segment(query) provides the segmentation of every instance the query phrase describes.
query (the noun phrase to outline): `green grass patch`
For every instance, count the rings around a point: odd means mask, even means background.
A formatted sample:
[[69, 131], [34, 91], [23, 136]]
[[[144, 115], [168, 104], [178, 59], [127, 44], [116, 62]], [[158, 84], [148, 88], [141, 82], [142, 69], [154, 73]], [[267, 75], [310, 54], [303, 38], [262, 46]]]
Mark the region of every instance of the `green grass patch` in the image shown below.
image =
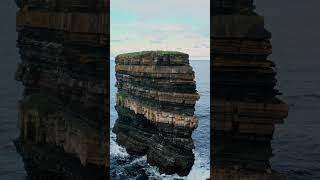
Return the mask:
[[162, 56], [187, 56], [189, 55], [181, 52], [175, 51], [163, 51], [157, 50], [159, 51], [147, 51], [135, 52], [123, 54], [118, 55], [116, 58], [134, 58], [146, 56], [157, 56], [161, 57]]
[[127, 98], [128, 96], [129, 95], [125, 92], [122, 91], [118, 92], [118, 96], [122, 98]]

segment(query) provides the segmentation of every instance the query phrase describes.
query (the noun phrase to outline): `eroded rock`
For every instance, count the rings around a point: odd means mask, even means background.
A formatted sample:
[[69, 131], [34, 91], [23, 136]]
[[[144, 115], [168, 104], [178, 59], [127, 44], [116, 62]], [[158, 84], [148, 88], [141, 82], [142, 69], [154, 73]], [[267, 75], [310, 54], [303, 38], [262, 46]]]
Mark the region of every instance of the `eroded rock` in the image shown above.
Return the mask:
[[283, 123], [288, 114], [288, 105], [277, 97], [280, 93], [275, 87], [277, 81], [275, 75], [274, 63], [267, 58], [272, 52], [272, 47], [270, 42], [271, 34], [264, 28], [264, 18], [256, 14], [254, 10], [253, 0], [213, 0], [213, 8], [211, 34], [212, 47], [211, 48], [212, 55], [211, 64], [212, 77], [211, 86], [211, 144], [211, 178], [218, 180], [240, 179], [247, 180], [259, 179], [260, 180], [281, 180], [286, 178], [282, 174], [274, 171], [270, 164], [270, 159], [272, 155], [272, 151], [270, 143], [276, 124]]
[[109, 31], [107, 11], [108, 2], [101, 0], [90, 1], [84, 0], [21, 0], [17, 2], [20, 8], [17, 14], [17, 26], [18, 36], [17, 45], [22, 60], [15, 75], [16, 80], [21, 81], [25, 87], [23, 97], [19, 103], [19, 120], [20, 134], [15, 142], [17, 149], [24, 161], [29, 179], [66, 179], [104, 179], [108, 177], [109, 163], [109, 139], [106, 132], [109, 132], [109, 121], [105, 109], [109, 102], [106, 93], [107, 56], [109, 57], [107, 50], [109, 38]]
[[125, 147], [130, 154], [135, 155], [147, 155], [147, 162], [158, 167], [162, 173], [171, 174], [188, 175], [194, 163], [194, 155], [192, 151], [194, 147], [191, 136], [198, 123], [194, 114], [196, 101], [200, 98], [196, 90], [196, 85], [194, 79], [194, 72], [189, 64], [188, 55], [180, 52], [156, 51], [146, 51], [133, 53], [123, 54], [116, 57], [116, 73], [117, 81], [116, 85], [118, 89], [116, 105], [116, 109], [119, 117], [113, 129], [117, 136], [117, 142]]

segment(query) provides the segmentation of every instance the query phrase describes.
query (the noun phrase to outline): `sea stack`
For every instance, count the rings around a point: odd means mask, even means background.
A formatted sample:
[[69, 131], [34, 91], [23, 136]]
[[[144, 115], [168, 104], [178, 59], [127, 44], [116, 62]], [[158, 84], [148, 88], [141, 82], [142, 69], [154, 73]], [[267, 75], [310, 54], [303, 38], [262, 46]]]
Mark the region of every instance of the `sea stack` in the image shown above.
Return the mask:
[[22, 156], [28, 176], [27, 179], [87, 179], [104, 179], [108, 177], [109, 157], [108, 146], [109, 139], [105, 133], [109, 128], [109, 122], [105, 120], [106, 92], [107, 83], [106, 79], [108, 58], [109, 31], [107, 11], [109, 3], [104, 0], [85, 1], [81, 0], [21, 0], [16, 2], [20, 8], [17, 13], [17, 25], [18, 37], [17, 44], [21, 58], [21, 62], [16, 73], [16, 79], [24, 84], [24, 93], [19, 105], [19, 120], [20, 134], [15, 143], [18, 151]]
[[[212, 6], [212, 23], [211, 32], [212, 52], [211, 71], [213, 76], [211, 84], [212, 88], [212, 99], [211, 103], [212, 112], [211, 123], [212, 141], [216, 141], [211, 157], [212, 179], [239, 179], [241, 176], [244, 179], [275, 179], [270, 170], [269, 159], [272, 153], [266, 153], [262, 157], [256, 156], [254, 152], [250, 157], [240, 152], [244, 149], [256, 148], [258, 144], [268, 149], [275, 128], [275, 124], [282, 123], [287, 116], [289, 106], [275, 96], [280, 94], [275, 88], [276, 82], [274, 64], [268, 57], [272, 52], [272, 47], [270, 41], [271, 37], [271, 33], [266, 30], [264, 26], [264, 18], [260, 16], [254, 11], [255, 7], [252, 0], [214, 0]], [[243, 160], [238, 162], [230, 159], [221, 159], [231, 154], [236, 158]], [[256, 159], [255, 166], [247, 167]], [[235, 150], [228, 148], [232, 144]], [[247, 147], [240, 146], [244, 143]]]
[[145, 51], [118, 55], [115, 60], [116, 62], [116, 76], [117, 80], [116, 87], [118, 88], [116, 104], [116, 109], [118, 113], [118, 119], [113, 130], [117, 136], [117, 142], [125, 147], [130, 154], [135, 155], [147, 155], [147, 159], [149, 163], [158, 167], [162, 173], [171, 174], [187, 175], [191, 169], [194, 162], [194, 157], [192, 150], [194, 147], [191, 136], [198, 123], [194, 114], [196, 101], [200, 98], [196, 88], [195, 77], [193, 69], [189, 64], [189, 56], [185, 53], [166, 51]]

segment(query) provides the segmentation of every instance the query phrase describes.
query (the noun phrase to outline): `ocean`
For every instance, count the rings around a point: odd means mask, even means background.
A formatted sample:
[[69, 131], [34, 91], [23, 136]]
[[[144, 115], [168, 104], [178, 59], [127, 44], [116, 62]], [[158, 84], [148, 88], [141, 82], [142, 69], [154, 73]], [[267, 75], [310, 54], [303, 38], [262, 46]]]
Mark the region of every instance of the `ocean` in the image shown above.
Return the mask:
[[289, 115], [284, 124], [277, 125], [272, 143], [273, 152], [274, 156], [271, 160], [272, 167], [276, 170], [285, 174], [289, 180], [314, 179], [320, 179], [320, 124], [318, 116], [320, 111], [320, 85], [319, 66], [315, 65], [315, 66], [306, 64], [295, 68], [283, 66], [277, 69], [278, 75], [278, 88], [284, 94], [279, 97], [289, 104]]

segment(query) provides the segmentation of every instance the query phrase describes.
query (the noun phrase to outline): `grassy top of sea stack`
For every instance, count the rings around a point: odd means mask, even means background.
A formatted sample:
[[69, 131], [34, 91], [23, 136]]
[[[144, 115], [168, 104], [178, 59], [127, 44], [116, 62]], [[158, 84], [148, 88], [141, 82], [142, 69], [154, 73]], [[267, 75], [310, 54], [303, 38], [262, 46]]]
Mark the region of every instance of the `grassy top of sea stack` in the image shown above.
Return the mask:
[[130, 65], [184, 65], [189, 64], [189, 56], [188, 54], [176, 51], [143, 51], [139, 52], [135, 52], [123, 54], [118, 55], [115, 59], [117, 64]]
[[119, 55], [115, 58], [137, 58], [145, 56], [155, 56], [159, 57], [168, 56], [177, 56], [188, 57], [188, 54], [176, 51], [162, 51], [159, 50], [155, 51], [146, 51], [134, 52], [122, 54]]

